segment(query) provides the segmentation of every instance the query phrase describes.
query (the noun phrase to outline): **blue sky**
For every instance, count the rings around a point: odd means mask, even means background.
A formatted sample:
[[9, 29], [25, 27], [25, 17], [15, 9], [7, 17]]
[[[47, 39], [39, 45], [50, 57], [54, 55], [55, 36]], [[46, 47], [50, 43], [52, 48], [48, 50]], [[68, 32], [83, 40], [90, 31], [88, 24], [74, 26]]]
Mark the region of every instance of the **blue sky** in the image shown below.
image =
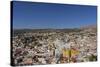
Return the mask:
[[32, 29], [36, 28], [34, 29], [50, 28], [76, 28], [87, 25], [92, 25], [97, 23], [97, 7], [95, 6], [88, 6], [76, 5], [60, 4], [53, 4], [43, 3], [27, 2], [18, 1], [14, 1], [13, 4], [13, 28], [16, 29], [20, 29], [27, 28]]

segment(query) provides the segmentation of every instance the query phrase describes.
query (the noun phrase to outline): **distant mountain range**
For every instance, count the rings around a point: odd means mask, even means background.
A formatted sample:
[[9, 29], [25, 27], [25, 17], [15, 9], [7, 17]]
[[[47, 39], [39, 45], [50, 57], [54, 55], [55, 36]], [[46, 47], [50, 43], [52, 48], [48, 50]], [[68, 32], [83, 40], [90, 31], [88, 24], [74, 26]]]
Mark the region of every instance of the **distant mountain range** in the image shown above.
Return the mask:
[[31, 32], [36, 32], [34, 33], [39, 32], [43, 32], [41, 33], [50, 32], [66, 32], [64, 33], [74, 32], [87, 31], [91, 31], [89, 32], [93, 31], [91, 32], [97, 32], [97, 25], [86, 25], [88, 26], [84, 26], [79, 28], [71, 28], [57, 29], [50, 29], [52, 28], [44, 29], [13, 29], [13, 33], [14, 35], [17, 34]]
[[80, 31], [80, 29], [75, 28], [73, 29], [15, 29], [13, 30], [14, 34], [16, 32], [69, 32], [76, 31]]
[[93, 25], [88, 25], [80, 27], [82, 29], [86, 29], [93, 28], [97, 28], [97, 25], [95, 24]]
[[94, 25], [90, 25], [84, 26], [80, 28], [81, 30], [88, 31], [97, 32], [97, 25], [96, 24]]

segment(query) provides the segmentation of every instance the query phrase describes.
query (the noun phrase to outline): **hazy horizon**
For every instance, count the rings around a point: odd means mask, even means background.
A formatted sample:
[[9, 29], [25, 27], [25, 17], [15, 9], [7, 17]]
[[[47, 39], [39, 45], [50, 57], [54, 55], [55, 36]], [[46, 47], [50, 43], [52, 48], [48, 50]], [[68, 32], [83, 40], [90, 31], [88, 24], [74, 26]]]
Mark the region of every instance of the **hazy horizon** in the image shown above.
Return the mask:
[[69, 27], [63, 28], [33, 28], [35, 27], [31, 28], [25, 28], [27, 27], [23, 28], [12, 28], [15, 29], [76, 29], [74, 28], [78, 29], [86, 27], [90, 26], [88, 27], [92, 26], [96, 26], [97, 28], [97, 24], [92, 24], [90, 25], [85, 25], [78, 27], [71, 28], [73, 27], [69, 28], [71, 27], [67, 28]]

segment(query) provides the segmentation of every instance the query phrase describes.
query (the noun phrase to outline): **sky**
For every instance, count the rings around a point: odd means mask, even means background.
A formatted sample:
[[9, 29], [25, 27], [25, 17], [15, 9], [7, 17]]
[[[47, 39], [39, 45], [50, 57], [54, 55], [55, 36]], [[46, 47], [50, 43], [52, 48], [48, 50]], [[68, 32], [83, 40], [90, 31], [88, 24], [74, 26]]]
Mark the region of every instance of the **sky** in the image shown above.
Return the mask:
[[17, 1], [13, 1], [12, 15], [13, 19], [12, 17], [13, 28], [16, 29], [37, 29], [52, 28], [58, 29], [62, 28], [60, 29], [67, 28], [77, 28], [87, 25], [93, 25], [97, 23], [97, 7], [95, 6], [80, 5], [64, 4], [55, 4], [45, 3], [27, 2]]

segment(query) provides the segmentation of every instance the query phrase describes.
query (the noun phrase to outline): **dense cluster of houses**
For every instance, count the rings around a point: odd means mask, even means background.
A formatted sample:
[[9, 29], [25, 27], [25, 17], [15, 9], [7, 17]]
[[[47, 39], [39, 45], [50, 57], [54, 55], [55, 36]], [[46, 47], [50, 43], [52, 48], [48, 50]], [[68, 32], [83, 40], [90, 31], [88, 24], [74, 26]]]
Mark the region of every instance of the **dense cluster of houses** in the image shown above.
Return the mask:
[[12, 63], [15, 65], [38, 65], [51, 64], [68, 63], [85, 62], [92, 61], [96, 61], [97, 59], [97, 36], [96, 32], [88, 31], [73, 32], [67, 33], [63, 32], [59, 32], [53, 31], [55, 32], [43, 32], [45, 33], [41, 32], [37, 33], [38, 32], [32, 32], [22, 33], [24, 34], [14, 36], [12, 42], [12, 57], [14, 62]]

